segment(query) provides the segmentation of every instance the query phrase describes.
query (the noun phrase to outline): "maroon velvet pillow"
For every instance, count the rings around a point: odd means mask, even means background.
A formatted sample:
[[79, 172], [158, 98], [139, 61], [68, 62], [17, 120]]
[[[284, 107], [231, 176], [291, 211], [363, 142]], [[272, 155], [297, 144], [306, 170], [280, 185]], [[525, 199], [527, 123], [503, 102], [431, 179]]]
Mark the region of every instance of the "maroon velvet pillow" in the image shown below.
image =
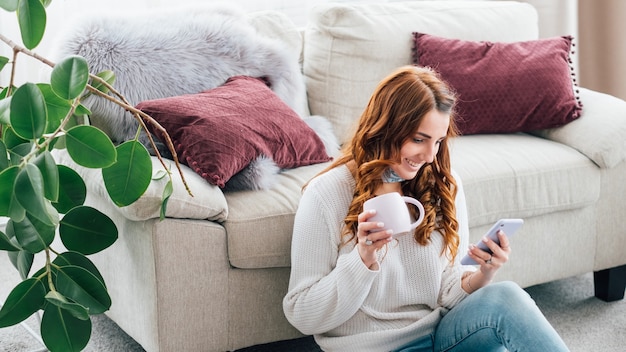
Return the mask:
[[[180, 160], [194, 170], [210, 183], [223, 187], [228, 180], [260, 155], [270, 157], [280, 168], [289, 168], [329, 161], [330, 157], [326, 153], [323, 143], [316, 133], [260, 79], [243, 76], [238, 76], [230, 79], [222, 86], [199, 93], [146, 101], [140, 103], [136, 107], [153, 117], [169, 133]], [[148, 126], [158, 138], [163, 139], [161, 134], [152, 127]]]
[[478, 42], [444, 38], [421, 33], [414, 33], [414, 64], [431, 67], [439, 72], [441, 76], [457, 93], [457, 124], [462, 134], [529, 132], [535, 130], [557, 127], [576, 119], [580, 116], [582, 107], [574, 87], [573, 70], [569, 56], [573, 37], [567, 36], [512, 43]]

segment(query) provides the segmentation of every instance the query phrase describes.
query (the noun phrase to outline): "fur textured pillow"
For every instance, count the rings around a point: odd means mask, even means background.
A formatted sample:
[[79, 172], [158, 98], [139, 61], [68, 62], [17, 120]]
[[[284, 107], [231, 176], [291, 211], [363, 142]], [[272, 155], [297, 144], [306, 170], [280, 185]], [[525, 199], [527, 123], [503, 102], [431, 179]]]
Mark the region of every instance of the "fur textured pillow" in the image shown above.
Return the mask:
[[461, 134], [498, 133], [527, 132], [561, 126], [580, 117], [582, 106], [574, 89], [573, 72], [569, 56], [573, 37], [567, 36], [511, 43], [466, 41], [455, 39], [449, 39], [421, 33], [414, 33], [414, 64], [433, 67], [454, 88], [458, 95], [457, 105], [458, 125]]
[[[93, 73], [111, 69], [116, 75], [115, 87], [133, 105], [146, 100], [196, 93], [222, 85], [228, 78], [239, 75], [266, 78], [274, 91], [284, 102], [302, 116], [305, 96], [305, 87], [298, 63], [298, 58], [280, 42], [259, 34], [238, 8], [222, 5], [207, 5], [190, 8], [146, 11], [139, 13], [98, 14], [79, 19], [61, 37], [56, 47], [54, 58], [58, 59], [74, 54], [83, 56], [88, 62]], [[91, 111], [91, 123], [107, 132], [114, 142], [121, 142], [134, 138], [138, 125], [134, 118], [120, 107], [105, 100], [88, 98], [84, 103]]]
[[[277, 96], [301, 116], [308, 115], [305, 87], [299, 64], [299, 51], [294, 51], [290, 43], [272, 38], [258, 30], [264, 22], [273, 23], [276, 19], [268, 15], [250, 19], [241, 9], [223, 4], [194, 4], [194, 5], [135, 13], [117, 11], [105, 14], [97, 13], [92, 16], [82, 16], [68, 26], [67, 31], [58, 37], [53, 58], [59, 60], [68, 55], [78, 54], [86, 58], [93, 73], [111, 69], [116, 75], [115, 88], [133, 105], [147, 100], [191, 94], [220, 86], [230, 77], [241, 75], [266, 78]], [[116, 144], [134, 138], [139, 124], [131, 115], [115, 104], [99, 98], [88, 98], [82, 102], [93, 112], [90, 116], [91, 123], [104, 131]], [[237, 174], [233, 182], [237, 189], [263, 189], [271, 187], [273, 176], [279, 170], [271, 161], [253, 160], [249, 166], [250, 170]], [[157, 147], [163, 156], [170, 157], [168, 149], [156, 139]], [[142, 133], [139, 140], [154, 154], [146, 135]]]
[[324, 144], [314, 131], [289, 107], [270, 90], [262, 80], [244, 76], [238, 76], [230, 79], [222, 86], [196, 94], [191, 94], [142, 102], [136, 106], [151, 116], [164, 127], [172, 139], [175, 149], [181, 160], [209, 182], [223, 188], [231, 177], [241, 171], [252, 161], [258, 158], [272, 160], [279, 168], [290, 168], [329, 161]]

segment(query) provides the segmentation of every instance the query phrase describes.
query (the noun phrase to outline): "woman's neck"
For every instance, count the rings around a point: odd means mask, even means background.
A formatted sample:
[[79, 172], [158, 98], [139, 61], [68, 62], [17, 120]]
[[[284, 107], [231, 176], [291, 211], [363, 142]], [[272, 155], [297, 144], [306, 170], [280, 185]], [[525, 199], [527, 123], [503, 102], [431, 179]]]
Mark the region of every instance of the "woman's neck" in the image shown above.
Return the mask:
[[401, 194], [402, 195], [403, 195], [400, 182], [394, 182], [390, 183], [383, 183], [376, 189], [375, 194], [376, 195], [380, 195], [388, 193], [396, 192]]
[[[374, 193], [376, 195], [380, 195], [393, 192], [397, 192], [403, 195], [400, 182], [392, 182], [388, 183], [383, 183], [378, 187]], [[345, 164], [352, 174], [355, 179], [356, 177], [356, 164], [354, 160], [349, 161]]]

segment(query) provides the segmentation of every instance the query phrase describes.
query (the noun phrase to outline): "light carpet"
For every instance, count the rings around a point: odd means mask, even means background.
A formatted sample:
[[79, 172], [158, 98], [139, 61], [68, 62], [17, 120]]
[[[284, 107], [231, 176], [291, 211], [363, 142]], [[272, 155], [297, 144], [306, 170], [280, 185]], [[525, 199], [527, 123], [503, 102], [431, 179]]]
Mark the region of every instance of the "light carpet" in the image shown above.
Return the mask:
[[[626, 300], [609, 303], [596, 299], [593, 290], [593, 274], [587, 274], [531, 287], [526, 289], [535, 300], [548, 319], [561, 335], [572, 352], [626, 352]], [[104, 315], [92, 316], [93, 326], [92, 337], [84, 352], [143, 352], [143, 348], [127, 335], [114, 323]], [[0, 352], [25, 352], [46, 351], [40, 343], [28, 332], [27, 328], [37, 331], [38, 319], [34, 316], [27, 320], [27, 324], [0, 329]], [[248, 352], [313, 351], [317, 350], [310, 339], [299, 339], [299, 340], [256, 346], [239, 351]], [[4, 252], [0, 252], [0, 303], [4, 302], [11, 289], [19, 282], [19, 276]]]

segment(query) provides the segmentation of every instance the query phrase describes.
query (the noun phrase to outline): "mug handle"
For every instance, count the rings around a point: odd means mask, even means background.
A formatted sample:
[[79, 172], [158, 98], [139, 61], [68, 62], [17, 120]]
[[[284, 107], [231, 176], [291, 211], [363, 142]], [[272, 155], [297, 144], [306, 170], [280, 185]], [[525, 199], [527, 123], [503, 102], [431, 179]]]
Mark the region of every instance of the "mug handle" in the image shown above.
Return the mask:
[[407, 203], [415, 205], [419, 210], [419, 217], [416, 221], [411, 224], [411, 230], [413, 230], [423, 221], [425, 213], [423, 206], [419, 201], [411, 197], [404, 196], [402, 197], [405, 203]]

